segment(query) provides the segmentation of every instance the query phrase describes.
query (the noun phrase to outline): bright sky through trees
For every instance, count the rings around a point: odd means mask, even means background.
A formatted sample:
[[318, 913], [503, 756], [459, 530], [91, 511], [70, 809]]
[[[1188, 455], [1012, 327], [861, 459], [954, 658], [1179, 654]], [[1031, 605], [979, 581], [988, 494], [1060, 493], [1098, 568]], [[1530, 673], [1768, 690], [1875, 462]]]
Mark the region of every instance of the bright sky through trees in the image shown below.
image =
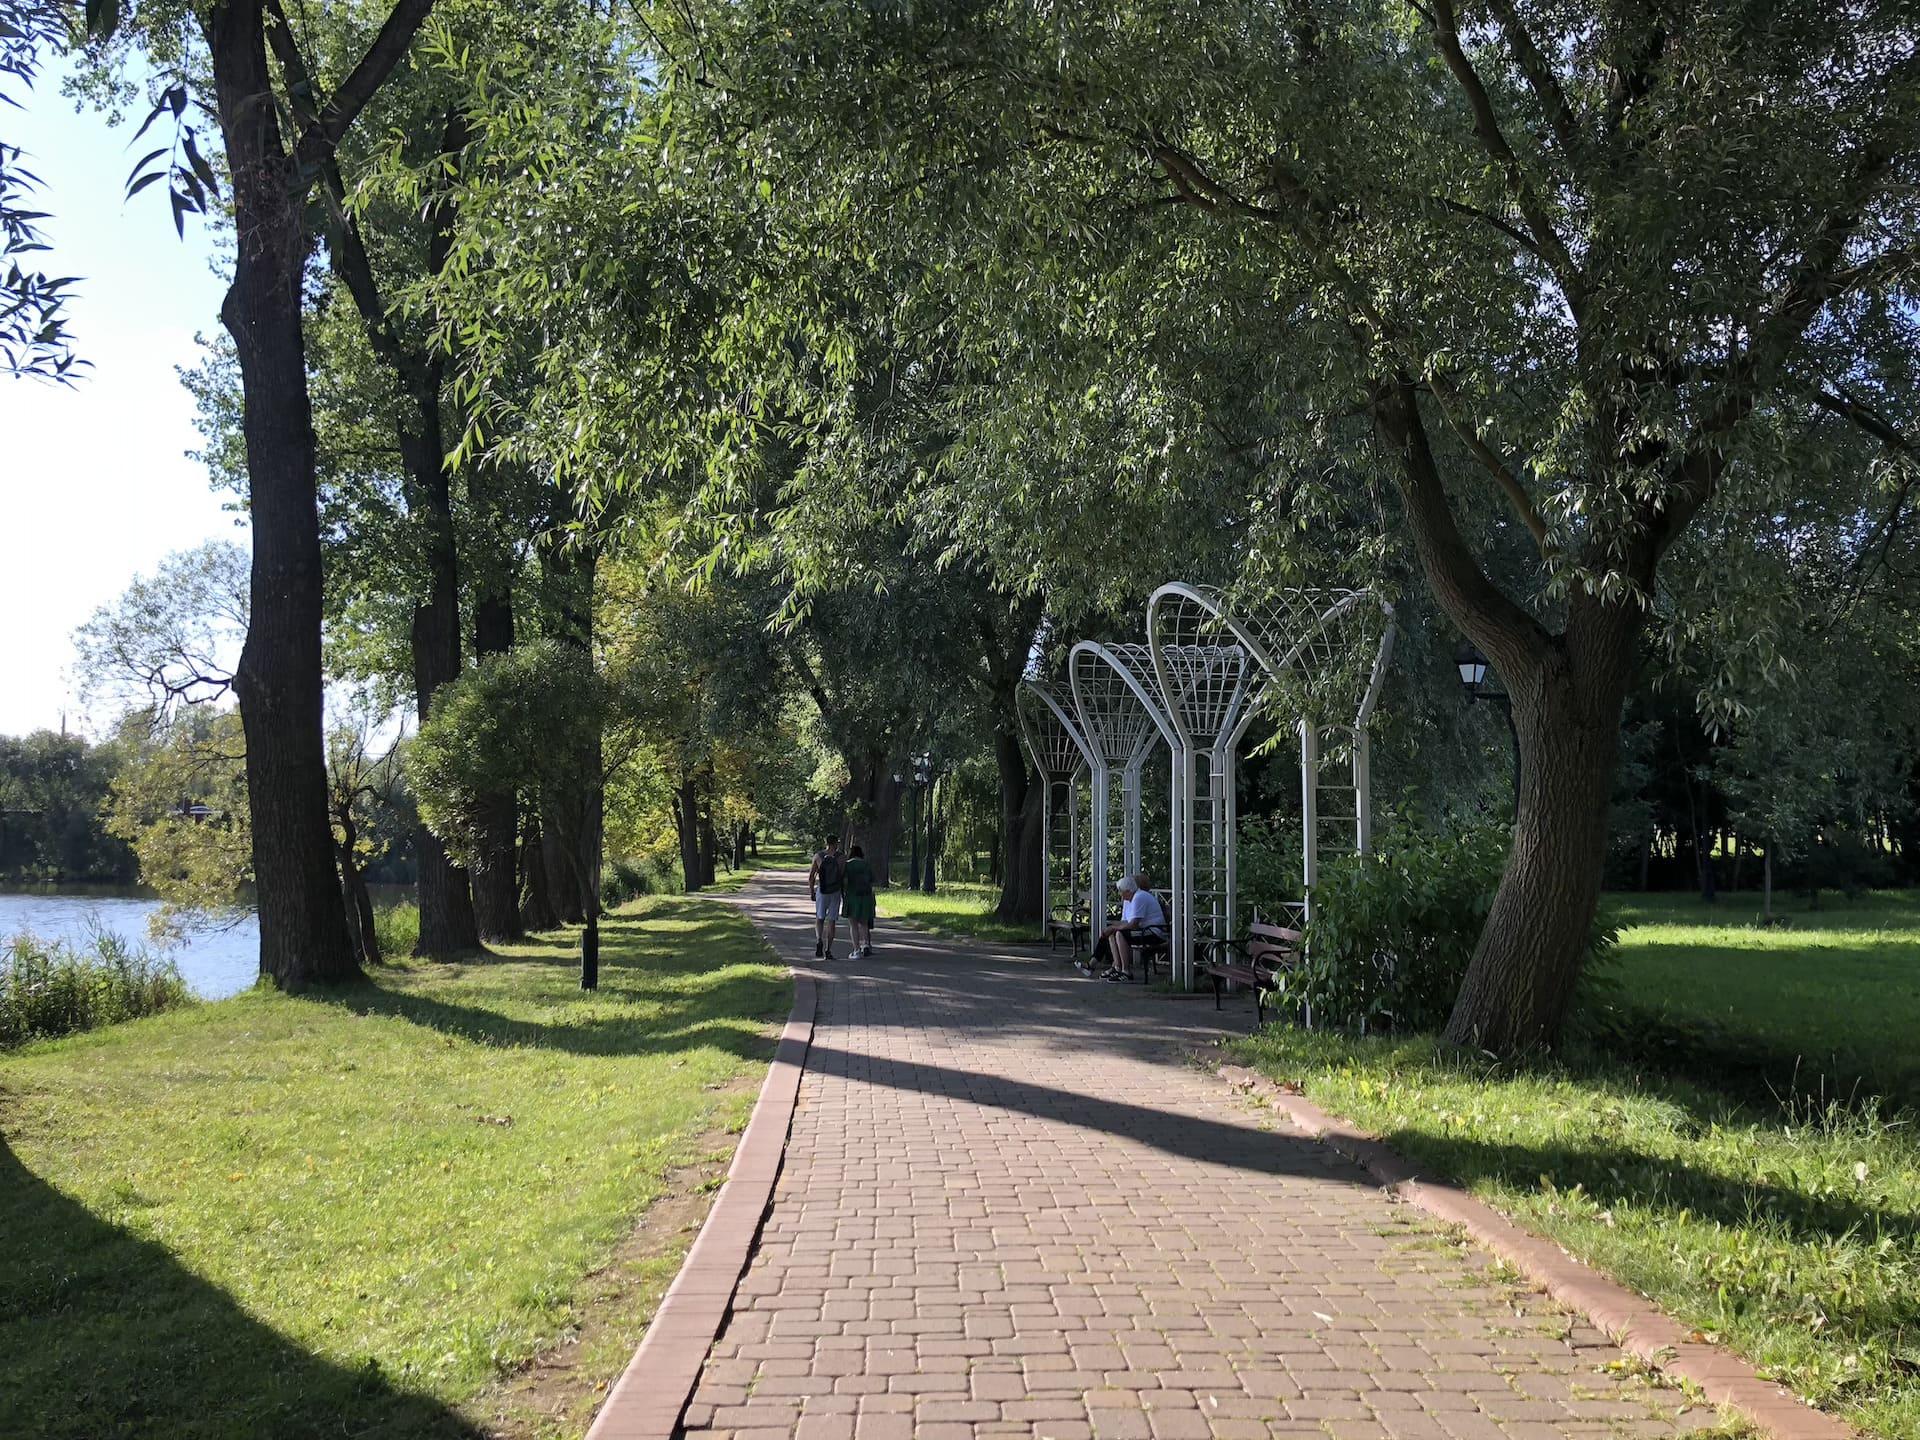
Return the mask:
[[48, 68], [22, 111], [9, 111], [6, 128], [44, 184], [38, 198], [56, 272], [84, 277], [71, 309], [73, 334], [93, 368], [71, 389], [30, 381], [0, 381], [0, 434], [6, 437], [7, 462], [0, 480], [0, 712], [0, 734], [39, 728], [84, 724], [69, 676], [72, 630], [98, 606], [115, 599], [135, 572], [150, 573], [164, 555], [216, 535], [245, 540], [208, 486], [204, 470], [183, 453], [197, 445], [192, 400], [174, 377], [174, 367], [197, 363], [195, 332], [214, 333], [224, 283], [211, 271], [212, 238], [189, 221], [184, 241], [176, 237], [162, 192], [152, 188], [129, 204], [121, 196], [135, 153], [127, 148], [133, 125], [112, 129], [95, 113], [74, 114], [73, 102], [60, 93], [61, 69]]

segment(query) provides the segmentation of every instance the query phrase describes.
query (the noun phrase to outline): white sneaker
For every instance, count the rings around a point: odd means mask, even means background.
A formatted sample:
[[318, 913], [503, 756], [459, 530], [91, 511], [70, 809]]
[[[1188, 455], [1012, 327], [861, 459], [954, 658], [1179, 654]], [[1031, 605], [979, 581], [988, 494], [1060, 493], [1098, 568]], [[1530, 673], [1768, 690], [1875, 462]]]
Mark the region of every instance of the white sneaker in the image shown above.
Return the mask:
[[848, 959], [853, 960], [858, 960], [862, 958], [865, 952], [862, 948], [856, 948], [850, 952]]

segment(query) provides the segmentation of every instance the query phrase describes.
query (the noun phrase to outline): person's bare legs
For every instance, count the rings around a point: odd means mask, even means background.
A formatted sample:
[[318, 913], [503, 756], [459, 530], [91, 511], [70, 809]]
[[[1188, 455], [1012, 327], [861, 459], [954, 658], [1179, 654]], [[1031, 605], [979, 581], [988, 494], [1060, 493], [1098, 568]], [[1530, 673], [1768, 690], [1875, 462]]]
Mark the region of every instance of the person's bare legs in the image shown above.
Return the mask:
[[1116, 929], [1111, 940], [1111, 946], [1114, 957], [1114, 968], [1131, 979], [1131, 946], [1127, 932], [1123, 929]]

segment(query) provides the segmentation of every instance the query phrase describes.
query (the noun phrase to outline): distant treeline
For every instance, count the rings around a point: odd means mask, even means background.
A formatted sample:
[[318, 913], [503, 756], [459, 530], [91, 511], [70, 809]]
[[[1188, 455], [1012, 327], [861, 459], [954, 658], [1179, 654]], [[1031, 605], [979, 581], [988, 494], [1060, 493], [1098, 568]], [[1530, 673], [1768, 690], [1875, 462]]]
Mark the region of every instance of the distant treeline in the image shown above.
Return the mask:
[[79, 882], [130, 883], [138, 878], [137, 863], [131, 847], [107, 832], [104, 816], [113, 780], [126, 761], [118, 742], [92, 744], [78, 736], [44, 730], [20, 737], [0, 736], [0, 880], [11, 882]]

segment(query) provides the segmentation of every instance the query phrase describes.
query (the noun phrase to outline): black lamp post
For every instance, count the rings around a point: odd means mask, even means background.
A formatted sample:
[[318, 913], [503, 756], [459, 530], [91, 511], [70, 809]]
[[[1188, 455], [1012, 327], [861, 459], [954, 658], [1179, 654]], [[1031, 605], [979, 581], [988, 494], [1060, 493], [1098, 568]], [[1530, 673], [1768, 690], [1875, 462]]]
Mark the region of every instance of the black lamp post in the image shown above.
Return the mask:
[[1487, 657], [1470, 641], [1463, 641], [1456, 650], [1454, 657], [1467, 702], [1483, 701], [1494, 704], [1500, 709], [1508, 728], [1513, 752], [1513, 788], [1517, 816], [1521, 775], [1520, 747], [1512, 715], [1511, 696], [1503, 689], [1490, 687], [1488, 683], [1489, 669]]
[[[931, 892], [933, 888], [930, 883], [933, 867], [933, 811], [931, 787], [934, 774], [931, 752], [922, 752], [913, 757], [916, 802], [915, 813], [914, 871], [909, 880], [909, 888]], [[922, 821], [924, 809], [924, 849], [922, 845]]]

